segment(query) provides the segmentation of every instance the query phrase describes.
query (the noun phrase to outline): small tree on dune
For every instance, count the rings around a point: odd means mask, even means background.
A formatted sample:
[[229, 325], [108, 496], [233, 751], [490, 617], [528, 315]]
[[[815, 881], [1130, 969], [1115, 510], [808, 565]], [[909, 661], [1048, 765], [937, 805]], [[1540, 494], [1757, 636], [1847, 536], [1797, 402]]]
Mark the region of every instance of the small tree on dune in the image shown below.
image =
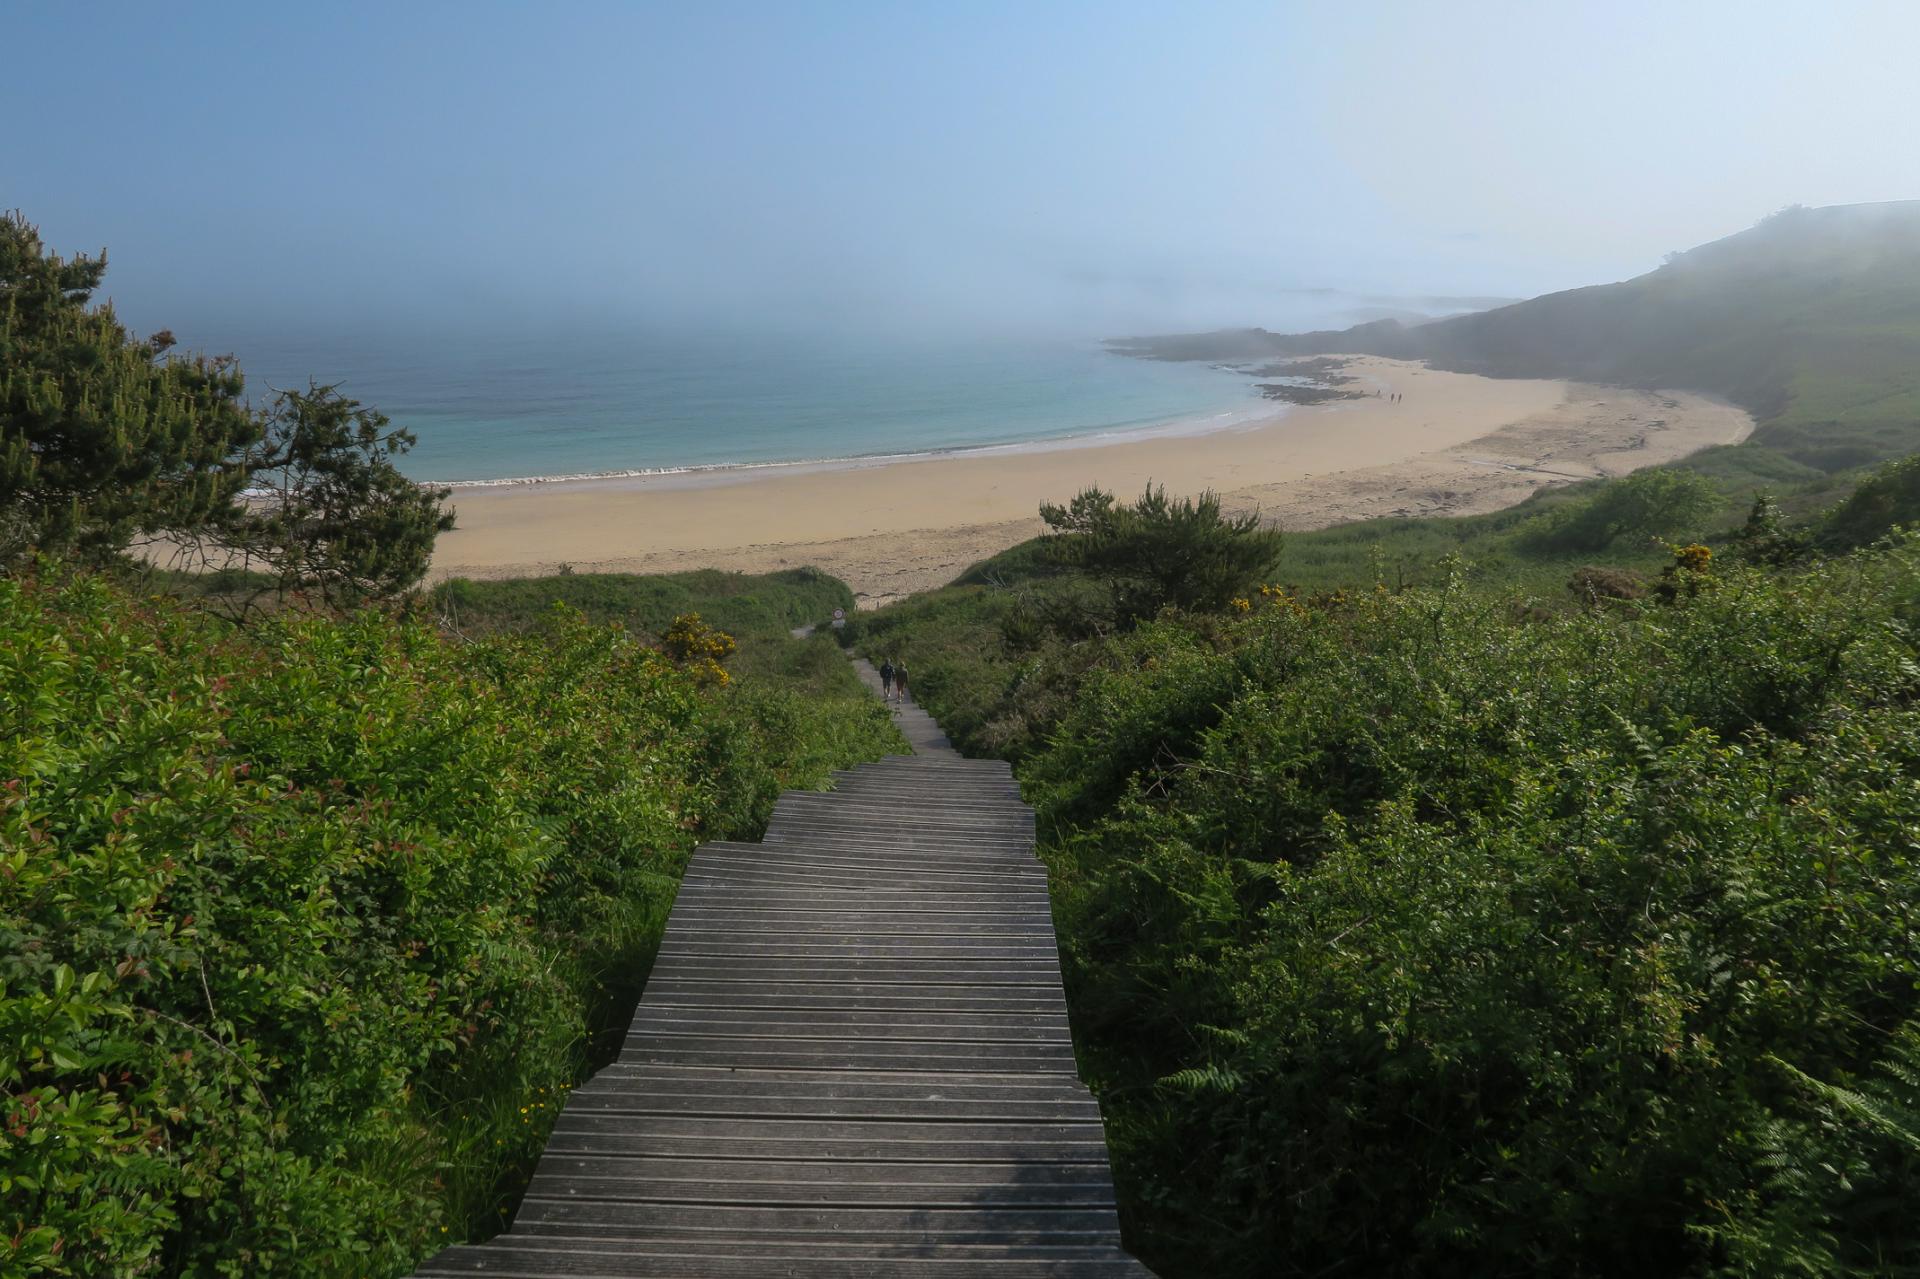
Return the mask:
[[278, 393], [263, 417], [264, 433], [246, 453], [245, 463], [253, 485], [253, 498], [242, 511], [214, 529], [212, 540], [248, 563], [264, 563], [280, 591], [305, 590], [337, 605], [394, 595], [417, 583], [426, 572], [438, 534], [454, 527], [454, 516], [442, 507], [449, 490], [419, 486], [401, 474], [393, 460], [414, 445], [412, 433], [392, 428], [387, 417], [341, 394], [336, 387], [311, 384], [308, 390]]
[[1056, 536], [1056, 553], [1110, 589], [1116, 619], [1126, 625], [1171, 608], [1187, 611], [1223, 608], [1275, 561], [1283, 535], [1262, 526], [1257, 512], [1225, 516], [1218, 495], [1208, 490], [1196, 498], [1170, 499], [1163, 486], [1148, 485], [1139, 501], [1127, 506], [1099, 488], [1086, 489], [1065, 506], [1043, 504], [1039, 514]]

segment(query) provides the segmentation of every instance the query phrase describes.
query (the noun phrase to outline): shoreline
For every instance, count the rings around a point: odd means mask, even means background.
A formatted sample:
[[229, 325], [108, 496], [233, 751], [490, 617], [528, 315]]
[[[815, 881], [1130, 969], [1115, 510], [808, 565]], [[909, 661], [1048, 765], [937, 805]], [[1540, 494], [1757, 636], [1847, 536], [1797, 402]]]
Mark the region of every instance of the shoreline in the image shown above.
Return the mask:
[[1304, 407], [1262, 402], [1208, 430], [1209, 418], [1186, 419], [1174, 430], [1147, 428], [852, 462], [800, 463], [470, 486], [454, 490], [459, 526], [439, 540], [431, 578], [534, 576], [562, 571], [664, 572], [708, 566], [758, 572], [810, 563], [848, 581], [864, 608], [945, 583], [964, 568], [1037, 532], [1040, 502], [1063, 502], [1091, 484], [1130, 498], [1150, 481], [1183, 495], [1213, 488], [1233, 510], [1256, 508], [1279, 527], [1302, 529], [1366, 518], [1476, 513], [1517, 503], [1537, 488], [1630, 471], [1745, 438], [1754, 424], [1744, 412], [1704, 396], [1442, 372], [1415, 363], [1345, 356], [1342, 372], [1385, 394]]
[[598, 485], [619, 487], [637, 481], [654, 488], [694, 488], [798, 474], [852, 470], [919, 462], [1056, 452], [1154, 440], [1184, 438], [1268, 426], [1285, 415], [1288, 406], [1258, 399], [1242, 408], [1182, 416], [1153, 424], [1093, 427], [1029, 440], [963, 445], [896, 453], [867, 454], [773, 461], [725, 462], [672, 467], [618, 469], [609, 471], [469, 480], [420, 480], [420, 487], [449, 489], [453, 492], [560, 485], [577, 486]]

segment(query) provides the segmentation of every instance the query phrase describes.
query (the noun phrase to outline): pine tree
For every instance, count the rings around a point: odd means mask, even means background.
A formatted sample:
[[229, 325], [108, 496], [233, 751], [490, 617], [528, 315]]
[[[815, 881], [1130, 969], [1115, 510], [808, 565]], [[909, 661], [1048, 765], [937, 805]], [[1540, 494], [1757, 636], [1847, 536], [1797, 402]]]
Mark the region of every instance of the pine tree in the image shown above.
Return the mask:
[[238, 454], [259, 437], [261, 427], [242, 402], [243, 377], [231, 358], [171, 357], [172, 336], [165, 332], [137, 340], [120, 324], [110, 305], [88, 305], [106, 270], [106, 255], [62, 258], [47, 251], [36, 229], [15, 212], [0, 218], [0, 509], [7, 517], [0, 535], [0, 554], [32, 548], [98, 557], [121, 549], [141, 533], [206, 526], [225, 517], [248, 477]]

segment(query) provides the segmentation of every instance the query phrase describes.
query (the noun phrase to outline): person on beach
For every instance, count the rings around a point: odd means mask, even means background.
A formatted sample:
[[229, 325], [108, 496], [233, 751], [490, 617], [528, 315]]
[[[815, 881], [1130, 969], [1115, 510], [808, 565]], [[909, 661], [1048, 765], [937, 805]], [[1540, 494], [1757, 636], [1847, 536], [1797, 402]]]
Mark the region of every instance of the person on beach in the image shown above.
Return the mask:
[[895, 677], [895, 668], [890, 659], [884, 659], [879, 669], [879, 673], [883, 688], [883, 701], [891, 700], [893, 685]]
[[902, 702], [910, 701], [907, 683], [907, 671], [903, 661], [894, 667], [894, 681], [897, 694]]

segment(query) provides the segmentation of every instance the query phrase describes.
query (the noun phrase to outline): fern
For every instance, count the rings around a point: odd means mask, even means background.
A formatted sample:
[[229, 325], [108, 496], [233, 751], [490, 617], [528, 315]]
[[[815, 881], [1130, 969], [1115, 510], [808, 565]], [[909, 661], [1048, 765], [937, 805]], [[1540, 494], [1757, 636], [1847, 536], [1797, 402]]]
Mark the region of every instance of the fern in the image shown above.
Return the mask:
[[1190, 1094], [1231, 1094], [1240, 1090], [1245, 1081], [1240, 1074], [1230, 1069], [1209, 1064], [1203, 1067], [1187, 1068], [1162, 1077], [1157, 1082], [1160, 1087]]

